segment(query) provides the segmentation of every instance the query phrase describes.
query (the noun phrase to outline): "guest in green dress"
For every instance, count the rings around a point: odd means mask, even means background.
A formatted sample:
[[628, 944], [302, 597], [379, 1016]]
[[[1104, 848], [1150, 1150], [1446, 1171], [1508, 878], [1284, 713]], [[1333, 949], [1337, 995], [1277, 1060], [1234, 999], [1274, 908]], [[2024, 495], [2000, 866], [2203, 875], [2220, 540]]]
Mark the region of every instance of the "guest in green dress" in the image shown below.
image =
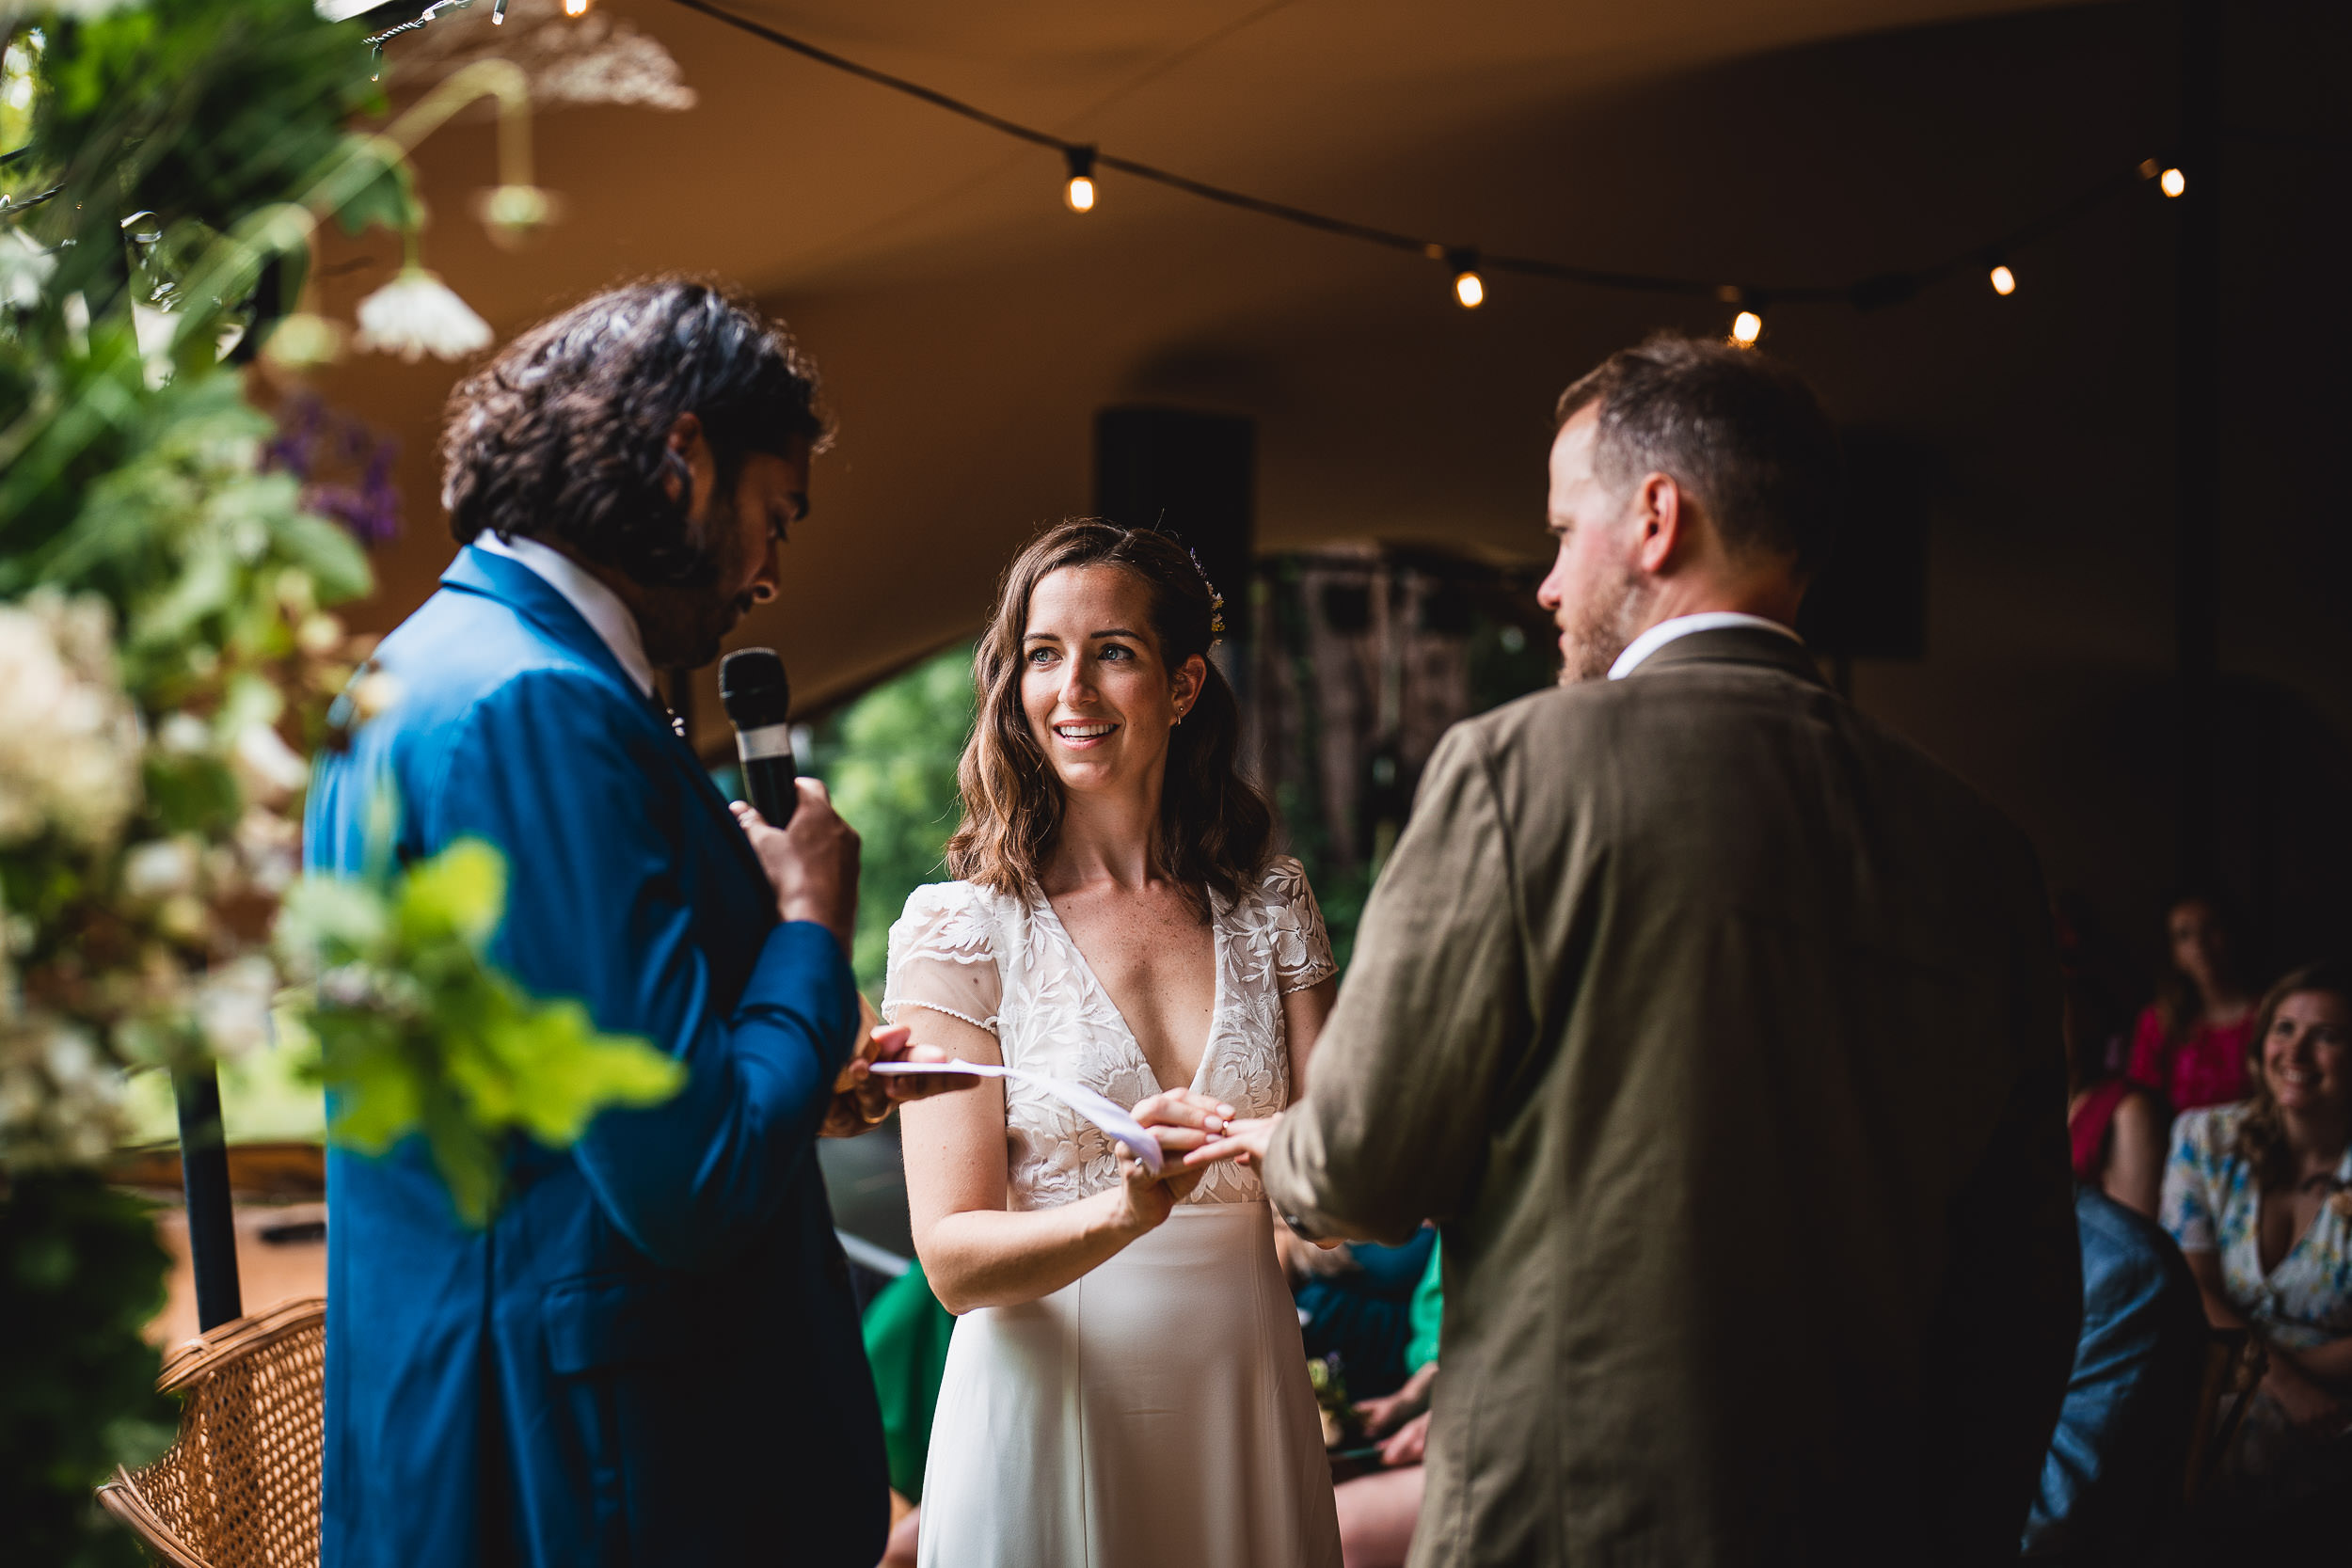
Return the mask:
[[1358, 1408], [1371, 1435], [1381, 1438], [1381, 1469], [1342, 1483], [1335, 1492], [1345, 1568], [1402, 1568], [1409, 1554], [1423, 1490], [1423, 1465], [1431, 1396], [1438, 1370], [1438, 1355], [1443, 1310], [1440, 1246], [1434, 1244], [1409, 1307], [1409, 1336], [1405, 1353], [1407, 1380], [1394, 1394], [1359, 1402]]

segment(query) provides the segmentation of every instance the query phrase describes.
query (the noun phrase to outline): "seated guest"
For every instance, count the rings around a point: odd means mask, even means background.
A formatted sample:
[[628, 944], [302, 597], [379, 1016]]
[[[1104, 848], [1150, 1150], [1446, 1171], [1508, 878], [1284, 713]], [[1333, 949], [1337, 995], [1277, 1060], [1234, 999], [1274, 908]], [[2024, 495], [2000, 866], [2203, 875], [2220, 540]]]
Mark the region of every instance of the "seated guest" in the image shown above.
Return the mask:
[[2024, 1555], [2037, 1563], [2063, 1563], [2074, 1568], [2143, 1563], [2163, 1538], [2177, 1511], [2207, 1337], [2197, 1284], [2176, 1246], [2155, 1223], [2087, 1185], [2077, 1188], [2075, 1207], [2084, 1278], [2084, 1316], [2074, 1369], [2024, 1536]]
[[1278, 1253], [1292, 1284], [1308, 1357], [1317, 1361], [1336, 1354], [1349, 1392], [1359, 1399], [1391, 1395], [1406, 1379], [1411, 1303], [1437, 1238], [1434, 1230], [1424, 1229], [1400, 1247], [1364, 1242], [1327, 1249], [1303, 1242], [1284, 1226], [1273, 1226]]
[[2169, 963], [2154, 1002], [2141, 1013], [2133, 1041], [2126, 1076], [2166, 1097], [2175, 1112], [2242, 1100], [2249, 1091], [2245, 1063], [2254, 1010], [2242, 977], [2241, 958], [2232, 927], [2214, 898], [2197, 894], [2175, 900], [2167, 917]]
[[2100, 1047], [2114, 1011], [2103, 986], [2080, 975], [2065, 982], [2062, 1021], [2070, 1080], [2069, 1127], [2075, 1180], [2152, 1219], [2156, 1215], [2169, 1116], [2154, 1092], [2106, 1069]]
[[2249, 1408], [2228, 1468], [2240, 1497], [2262, 1509], [2352, 1483], [2352, 966], [2331, 961], [2294, 972], [2273, 987], [2259, 1007], [2247, 1068], [2255, 1088], [2247, 1101], [2186, 1113], [2179, 1118], [2163, 1188], [2162, 1221], [2185, 1252], [2213, 1324], [2251, 1328], [2265, 1343], [2269, 1365]]
[[1423, 1487], [1424, 1457], [1442, 1315], [1441, 1257], [1431, 1231], [1422, 1231], [1434, 1240], [1409, 1306], [1409, 1338], [1403, 1357], [1409, 1375], [1395, 1394], [1361, 1402], [1358, 1407], [1369, 1435], [1381, 1439], [1380, 1470], [1342, 1482], [1335, 1490], [1344, 1568], [1403, 1568], [1411, 1549]]

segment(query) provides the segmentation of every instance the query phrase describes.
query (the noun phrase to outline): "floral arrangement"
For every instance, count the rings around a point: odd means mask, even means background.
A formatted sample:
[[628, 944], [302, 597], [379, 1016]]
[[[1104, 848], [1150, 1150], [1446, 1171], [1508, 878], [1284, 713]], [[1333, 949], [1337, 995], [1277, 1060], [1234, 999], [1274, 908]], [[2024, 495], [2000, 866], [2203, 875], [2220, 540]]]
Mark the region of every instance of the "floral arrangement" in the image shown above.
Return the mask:
[[[488, 327], [416, 261], [421, 216], [405, 150], [472, 98], [500, 100], [502, 178], [479, 207], [507, 237], [546, 220], [553, 204], [530, 182], [521, 73], [497, 59], [472, 63], [388, 122], [359, 27], [323, 21], [308, 0], [0, 0], [0, 1308], [24, 1330], [0, 1340], [0, 1516], [27, 1561], [136, 1560], [125, 1538], [88, 1528], [90, 1485], [165, 1434], [151, 1390], [157, 1362], [139, 1331], [160, 1302], [166, 1261], [146, 1212], [100, 1175], [121, 1135], [121, 1085], [131, 1069], [197, 1071], [286, 1035], [308, 1046], [335, 1109], [329, 1134], [374, 1150], [421, 1134], [466, 1218], [483, 1221], [498, 1203], [501, 1146], [518, 1133], [560, 1146], [608, 1103], [646, 1103], [675, 1090], [677, 1066], [644, 1043], [597, 1037], [580, 1008], [524, 996], [485, 958], [504, 906], [503, 866], [480, 844], [346, 882], [301, 878], [298, 823], [310, 753], [353, 723], [394, 695], [334, 610], [372, 586], [366, 549], [396, 522], [387, 455], [307, 404], [277, 421], [248, 404], [242, 362], [257, 353], [297, 369], [352, 346], [404, 355], [464, 355], [488, 342]], [[357, 335], [302, 307], [312, 233], [327, 222], [389, 225], [409, 236], [409, 267], [360, 308]], [[331, 462], [359, 470], [351, 483], [324, 477]]]

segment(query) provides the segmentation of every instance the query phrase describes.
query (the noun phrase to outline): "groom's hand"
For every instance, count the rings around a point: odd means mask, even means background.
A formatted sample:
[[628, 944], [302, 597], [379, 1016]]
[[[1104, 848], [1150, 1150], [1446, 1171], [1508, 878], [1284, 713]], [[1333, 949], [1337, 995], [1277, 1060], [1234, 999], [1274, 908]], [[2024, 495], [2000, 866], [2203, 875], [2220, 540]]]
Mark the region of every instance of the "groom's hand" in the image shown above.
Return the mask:
[[848, 953], [853, 941], [860, 861], [860, 838], [832, 808], [824, 783], [805, 777], [796, 781], [800, 800], [786, 830], [770, 827], [755, 810], [741, 801], [733, 804], [735, 816], [748, 836], [776, 895], [779, 917], [785, 922], [812, 921], [831, 930]]
[[846, 1137], [858, 1135], [880, 1124], [897, 1105], [943, 1094], [974, 1088], [981, 1080], [967, 1073], [871, 1075], [870, 1067], [877, 1062], [904, 1063], [946, 1062], [952, 1058], [934, 1045], [911, 1045], [906, 1025], [873, 1026], [869, 1010], [869, 1033], [837, 1080], [834, 1101], [820, 1129], [820, 1136]]

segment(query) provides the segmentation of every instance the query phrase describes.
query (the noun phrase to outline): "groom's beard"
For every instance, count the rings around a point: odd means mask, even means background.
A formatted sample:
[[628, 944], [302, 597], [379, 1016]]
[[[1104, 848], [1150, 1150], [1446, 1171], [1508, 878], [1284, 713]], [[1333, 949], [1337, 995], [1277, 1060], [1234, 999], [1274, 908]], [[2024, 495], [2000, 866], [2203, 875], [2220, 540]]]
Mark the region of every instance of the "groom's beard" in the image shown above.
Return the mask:
[[714, 495], [702, 528], [712, 583], [649, 589], [638, 619], [648, 659], [659, 668], [702, 669], [718, 658], [725, 638], [756, 601], [748, 590], [726, 595], [717, 585], [739, 580], [746, 575], [739, 555], [740, 531], [733, 499]]
[[1605, 678], [1612, 667], [1641, 630], [1641, 621], [1648, 600], [1644, 578], [1629, 572], [1613, 583], [1602, 586], [1577, 606], [1572, 617], [1564, 625], [1562, 667], [1558, 681], [1564, 686]]

